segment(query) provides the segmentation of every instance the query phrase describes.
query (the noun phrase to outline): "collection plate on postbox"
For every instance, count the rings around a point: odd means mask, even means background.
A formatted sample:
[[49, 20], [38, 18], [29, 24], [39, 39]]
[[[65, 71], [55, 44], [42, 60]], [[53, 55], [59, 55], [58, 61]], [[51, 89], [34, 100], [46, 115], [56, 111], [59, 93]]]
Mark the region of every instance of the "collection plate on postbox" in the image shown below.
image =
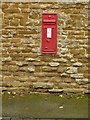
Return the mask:
[[57, 49], [57, 14], [53, 13], [48, 14], [50, 13], [45, 13], [43, 14], [42, 15], [42, 41], [41, 50], [42, 54], [47, 54], [45, 53], [52, 54], [56, 53]]

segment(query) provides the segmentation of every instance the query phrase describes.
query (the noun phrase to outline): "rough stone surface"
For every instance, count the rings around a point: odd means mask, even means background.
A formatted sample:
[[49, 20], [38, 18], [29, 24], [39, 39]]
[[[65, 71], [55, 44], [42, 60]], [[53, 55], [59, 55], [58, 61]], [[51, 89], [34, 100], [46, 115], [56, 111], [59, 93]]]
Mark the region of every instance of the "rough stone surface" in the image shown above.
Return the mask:
[[63, 73], [59, 75], [62, 77], [68, 77], [68, 74], [67, 73]]
[[53, 85], [55, 84], [51, 83], [47, 83], [39, 82], [35, 82], [37, 83], [33, 83], [33, 87], [36, 88], [53, 88]]
[[76, 79], [76, 82], [79, 84], [85, 84], [89, 82], [89, 79]]
[[65, 72], [67, 68], [65, 67], [58, 67], [58, 70], [57, 71], [61, 73], [64, 73]]
[[[48, 1], [44, 0], [0, 0], [3, 2], [25, 2], [23, 3], [28, 2], [52, 2], [52, 0], [46, 0]], [[83, 2], [89, 2], [89, 0], [53, 0], [53, 2], [58, 2], [71, 3], [76, 2], [74, 3]]]
[[27, 58], [26, 61], [34, 61], [36, 59], [32, 58]]
[[71, 78], [80, 79], [82, 79], [84, 77], [83, 74], [71, 74]]
[[50, 93], [62, 93], [63, 91], [63, 89], [52, 89], [48, 90]]
[[51, 66], [54, 67], [60, 66], [58, 65], [60, 64], [56, 62], [52, 62], [48, 64]]
[[77, 62], [73, 64], [73, 66], [78, 67], [82, 66], [82, 63], [78, 62]]
[[77, 73], [77, 68], [73, 67], [68, 67], [66, 73], [73, 74], [73, 73]]
[[[88, 80], [89, 73], [88, 72], [88, 59], [89, 61], [88, 52], [88, 25], [89, 21], [88, 16], [88, 1], [84, 0], [56, 0], [60, 2], [55, 2], [52, 0], [48, 0], [48, 2], [45, 1], [43, 2], [36, 0], [15, 0], [12, 4], [11, 0], [3, 0], [2, 5], [0, 9], [2, 16], [2, 27], [1, 45], [0, 50], [1, 50], [0, 54], [2, 62], [2, 69], [0, 66], [0, 70], [2, 70], [2, 75], [1, 79], [2, 79], [3, 90], [7, 91], [9, 90], [13, 91], [14, 90], [20, 91], [24, 90], [33, 91], [38, 91], [39, 89], [43, 92], [50, 92], [49, 90], [56, 92], [75, 93], [84, 93], [88, 92], [88, 87], [87, 87], [89, 83]], [[57, 46], [57, 53], [55, 54], [48, 54], [42, 55], [41, 52], [41, 40], [42, 14], [42, 13], [53, 13], [57, 13], [58, 15], [58, 23]]]
[[68, 48], [62, 48], [61, 50], [61, 54], [66, 54], [68, 52]]
[[35, 71], [35, 67], [34, 66], [30, 66], [29, 68], [28, 66], [28, 71], [30, 72], [34, 72]]
[[16, 65], [19, 66], [24, 66], [25, 64], [25, 62], [21, 61], [23, 62], [19, 61], [21, 62], [16, 62]]
[[65, 63], [67, 62], [67, 59], [63, 58], [62, 59], [61, 57], [60, 62]]

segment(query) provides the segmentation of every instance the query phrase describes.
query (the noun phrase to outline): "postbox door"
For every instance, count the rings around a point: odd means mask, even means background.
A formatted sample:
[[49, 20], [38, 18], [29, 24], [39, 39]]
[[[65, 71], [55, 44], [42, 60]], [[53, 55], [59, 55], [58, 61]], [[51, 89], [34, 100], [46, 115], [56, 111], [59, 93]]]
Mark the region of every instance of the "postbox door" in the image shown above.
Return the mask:
[[50, 23], [50, 19], [48, 22], [48, 20], [45, 22], [41, 24], [43, 24], [42, 27], [42, 51], [43, 55], [45, 53], [56, 53], [57, 45], [57, 25], [56, 20], [53, 20], [52, 22], [52, 19]]
[[56, 40], [55, 31], [55, 27], [51, 26], [46, 26], [48, 27], [44, 27], [43, 33], [43, 37], [42, 46], [43, 52], [51, 53], [50, 52], [52, 53], [56, 51]]

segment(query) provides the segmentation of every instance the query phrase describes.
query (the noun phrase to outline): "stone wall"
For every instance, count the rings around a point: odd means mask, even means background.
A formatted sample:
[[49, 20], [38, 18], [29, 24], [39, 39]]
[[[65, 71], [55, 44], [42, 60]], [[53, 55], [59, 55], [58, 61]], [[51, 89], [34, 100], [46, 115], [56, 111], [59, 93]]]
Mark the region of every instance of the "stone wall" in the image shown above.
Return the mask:
[[[3, 45], [2, 52], [2, 87], [3, 91], [15, 91], [19, 92], [23, 91], [34, 92], [44, 92], [75, 93], [87, 93], [89, 92], [88, 87], [89, 83], [88, 76], [89, 76], [88, 71], [88, 2], [78, 3], [47, 2], [39, 2], [41, 3], [35, 2], [15, 2], [17, 3], [11, 2], [2, 2], [2, 47]], [[58, 23], [57, 52], [56, 54], [51, 54], [41, 55], [41, 25], [42, 13], [45, 13], [57, 13], [58, 15]]]

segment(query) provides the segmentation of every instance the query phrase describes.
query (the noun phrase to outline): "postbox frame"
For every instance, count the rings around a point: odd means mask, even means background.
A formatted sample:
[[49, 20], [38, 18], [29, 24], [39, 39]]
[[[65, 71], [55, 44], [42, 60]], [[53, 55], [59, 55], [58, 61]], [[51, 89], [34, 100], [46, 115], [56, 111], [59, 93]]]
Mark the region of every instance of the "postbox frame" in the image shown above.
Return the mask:
[[[57, 27], [58, 23], [58, 14], [56, 13], [42, 13], [42, 23], [41, 32], [42, 30], [41, 35], [41, 52], [42, 56], [44, 54], [56, 54], [57, 52], [57, 37], [58, 25]], [[55, 15], [56, 17], [55, 21], [56, 19], [56, 26], [54, 27], [56, 27], [55, 31], [56, 29], [56, 34], [55, 43], [55, 47], [53, 51], [43, 51], [43, 15]]]

